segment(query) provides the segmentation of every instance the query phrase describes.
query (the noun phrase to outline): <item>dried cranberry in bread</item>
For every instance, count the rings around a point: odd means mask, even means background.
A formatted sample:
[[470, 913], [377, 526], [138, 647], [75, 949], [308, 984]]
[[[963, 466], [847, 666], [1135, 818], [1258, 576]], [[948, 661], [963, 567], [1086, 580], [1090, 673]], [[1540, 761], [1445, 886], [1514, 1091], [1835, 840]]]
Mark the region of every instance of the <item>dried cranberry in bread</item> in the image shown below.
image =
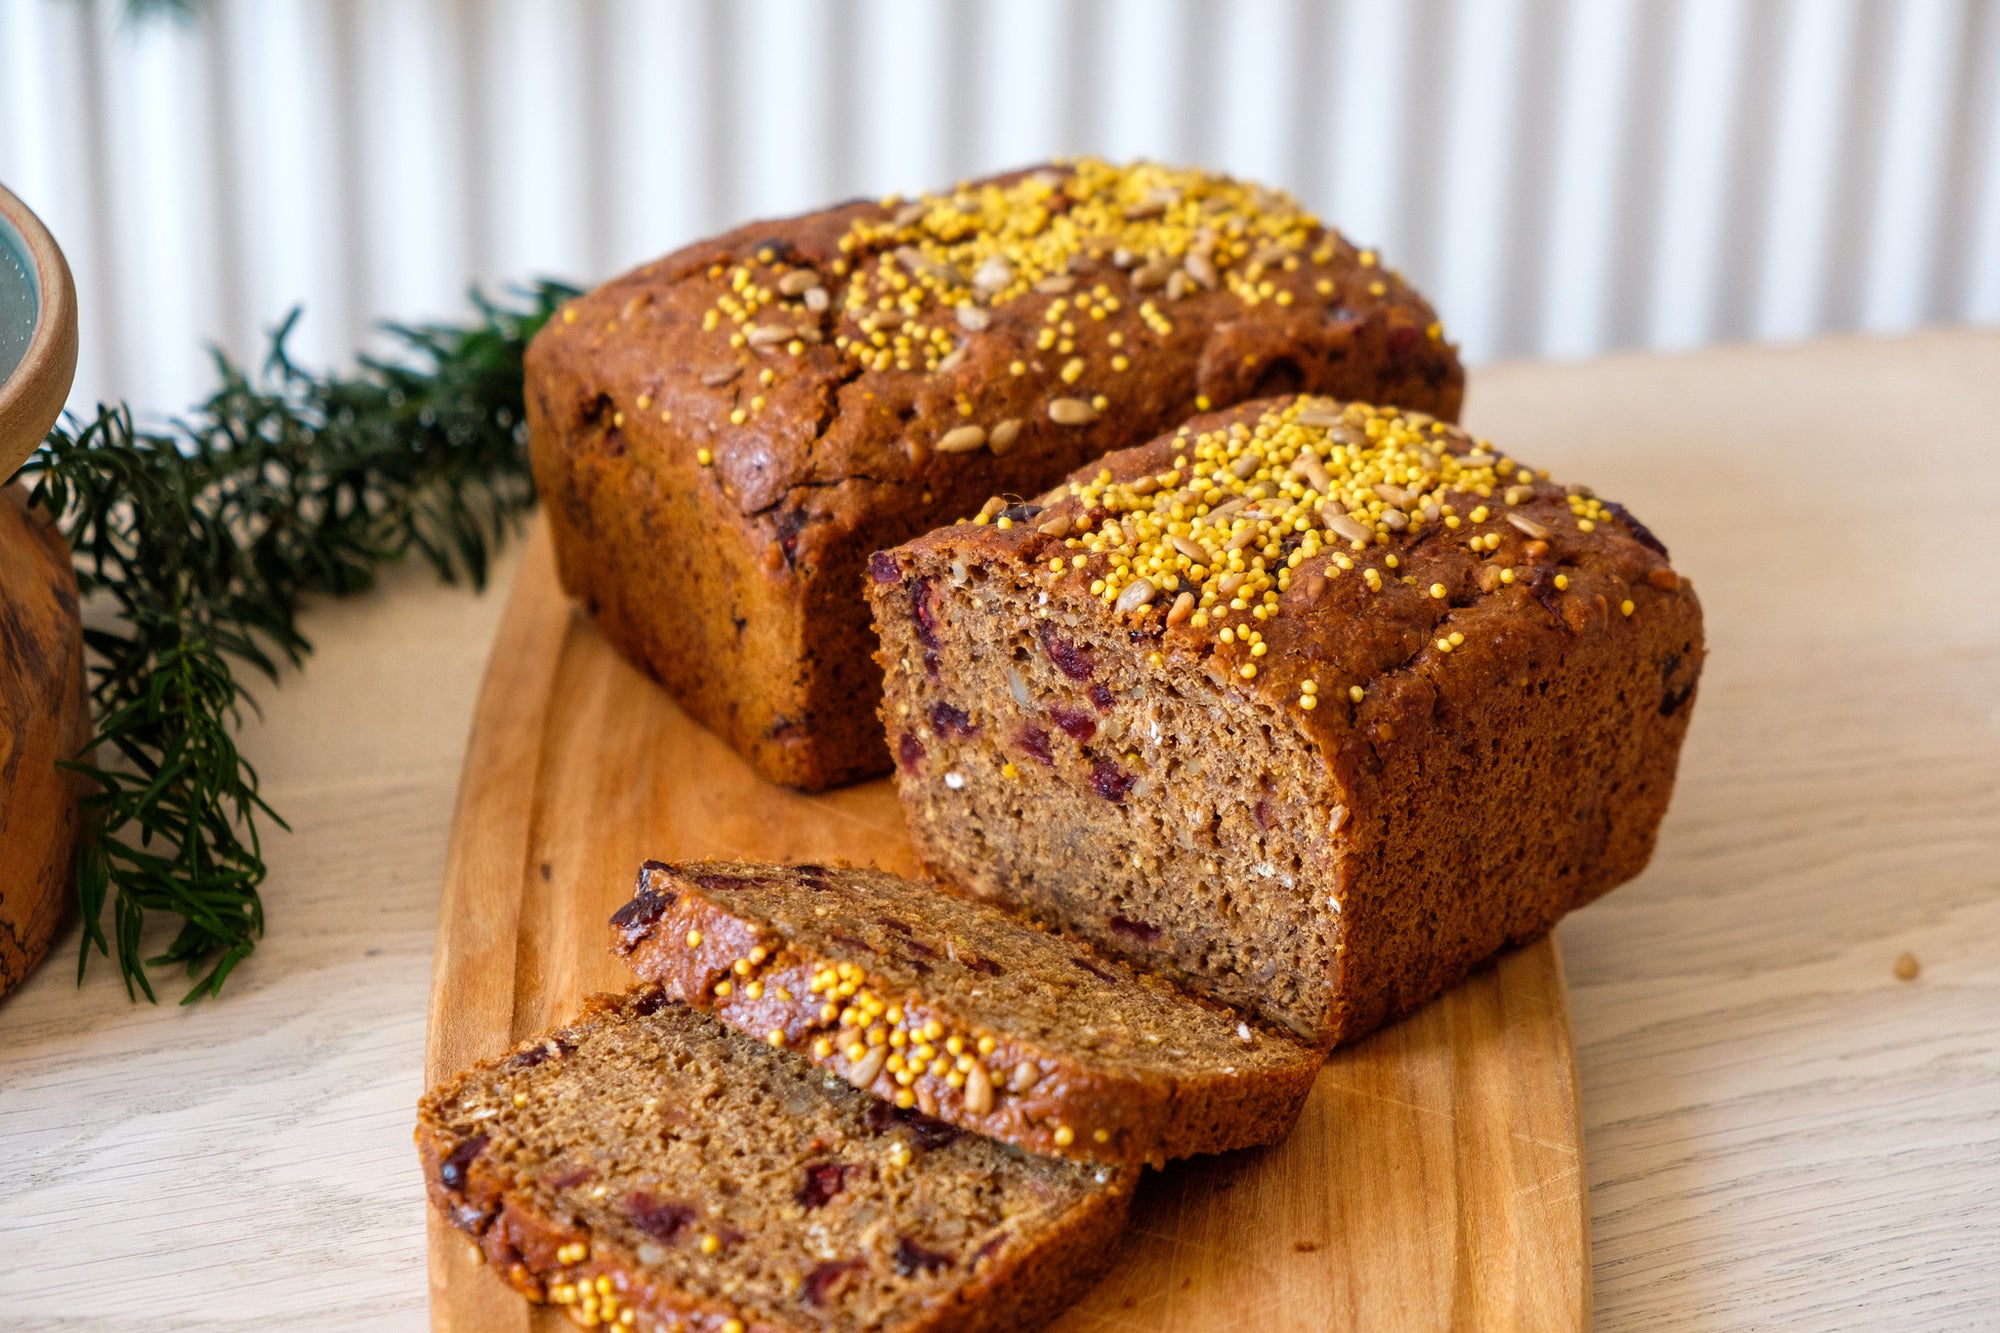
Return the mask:
[[1110, 1160], [1164, 1160], [1281, 1141], [1295, 1123], [1322, 1061], [1315, 1049], [1190, 998], [1166, 983], [986, 905], [875, 870], [710, 862], [673, 865], [650, 862], [640, 873], [636, 896], [613, 917], [617, 946], [642, 978], [663, 984], [672, 997], [710, 1009], [726, 1024], [802, 1052], [855, 1085], [908, 1108], [1039, 1153]]
[[919, 855], [939, 875], [994, 901], [1038, 914], [1215, 999], [1257, 1012], [1316, 1043], [1350, 1039], [1439, 992], [1498, 949], [1528, 940], [1646, 865], [1669, 795], [1704, 653], [1700, 605], [1656, 538], [1625, 511], [1423, 415], [1293, 396], [1199, 417], [1175, 433], [1112, 457], [1003, 521], [948, 527], [872, 560], [872, 595], [889, 680], [883, 714], [900, 761], [898, 784]]
[[1003, 1330], [1040, 1325], [1084, 1291], [1111, 1260], [1128, 1210], [1130, 1174], [1121, 1168], [1039, 1158], [879, 1102], [796, 1056], [737, 1033], [645, 986], [623, 997], [595, 996], [578, 1021], [444, 1082], [421, 1100], [416, 1134], [430, 1199], [510, 1284], [531, 1299], [563, 1305], [578, 1324], [727, 1333], [842, 1330]]
[[861, 583], [868, 554], [973, 512], [989, 494], [1033, 494], [1107, 451], [1141, 442], [1198, 409], [1290, 388], [1396, 401], [1455, 416], [1463, 377], [1428, 305], [1403, 282], [1282, 195], [1207, 173], [1086, 160], [985, 180], [912, 200], [859, 201], [795, 219], [757, 222], [650, 263], [569, 304], [527, 350], [526, 395], [533, 463], [565, 588], [586, 604], [609, 639], [773, 780], [812, 790], [887, 771], [891, 763], [873, 714], [881, 686]]

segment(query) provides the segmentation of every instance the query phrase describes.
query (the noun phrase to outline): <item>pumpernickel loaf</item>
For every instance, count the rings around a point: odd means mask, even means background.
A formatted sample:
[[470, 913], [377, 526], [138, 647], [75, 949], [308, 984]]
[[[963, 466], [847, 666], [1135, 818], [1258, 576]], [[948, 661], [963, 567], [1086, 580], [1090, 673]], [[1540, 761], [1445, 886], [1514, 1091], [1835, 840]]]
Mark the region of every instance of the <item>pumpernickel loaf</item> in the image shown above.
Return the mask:
[[1114, 455], [1039, 501], [925, 536], [871, 561], [871, 589], [888, 682], [883, 714], [899, 759], [898, 783], [919, 855], [941, 877], [1040, 916], [1220, 1001], [1258, 1012], [1315, 1043], [1350, 1039], [1435, 994], [1499, 948], [1525, 941], [1645, 866], [1667, 803], [1704, 653], [1700, 604], [1652, 534], [1627, 512], [1421, 414], [1293, 396], [1203, 416], [1150, 444]]
[[623, 997], [595, 996], [579, 1021], [468, 1071], [423, 1098], [416, 1135], [431, 1201], [512, 1286], [533, 1300], [561, 1304], [579, 1325], [720, 1333], [845, 1330], [1007, 1330], [1040, 1325], [1087, 1288], [1110, 1262], [1129, 1207], [1130, 1174], [1120, 1167], [1036, 1157], [877, 1100], [800, 1058], [734, 1031], [646, 986]]
[[533, 462], [565, 588], [584, 601], [609, 639], [774, 780], [813, 790], [886, 771], [890, 761], [873, 714], [881, 688], [861, 585], [868, 554], [970, 513], [989, 495], [1037, 492], [1089, 459], [1148, 438], [1199, 409], [1292, 388], [1392, 401], [1455, 417], [1463, 378], [1429, 306], [1398, 277], [1280, 194], [1205, 173], [1083, 160], [971, 183], [938, 195], [851, 203], [797, 219], [755, 223], [653, 262], [567, 305], [527, 350], [526, 395]]
[[802, 865], [648, 862], [633, 897], [612, 919], [616, 946], [640, 976], [741, 1030], [783, 1044], [887, 1100], [1041, 1154], [1152, 1162], [1281, 1141], [1294, 1125], [1322, 1061], [1315, 1049], [1195, 1000], [1082, 944], [1042, 931], [993, 907], [879, 871]]

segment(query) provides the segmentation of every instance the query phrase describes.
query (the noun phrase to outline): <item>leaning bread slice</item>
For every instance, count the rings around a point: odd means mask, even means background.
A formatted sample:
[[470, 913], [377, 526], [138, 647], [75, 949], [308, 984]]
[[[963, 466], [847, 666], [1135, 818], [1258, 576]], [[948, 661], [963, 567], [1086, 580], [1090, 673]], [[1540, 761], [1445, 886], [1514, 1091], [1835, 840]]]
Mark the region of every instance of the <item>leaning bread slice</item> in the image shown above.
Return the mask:
[[870, 569], [899, 787], [916, 853], [935, 874], [1013, 910], [1027, 911], [1221, 1002], [1253, 1010], [1315, 1043], [1351, 1040], [1437, 993], [1501, 948], [1524, 942], [1645, 867], [1669, 798], [1704, 654], [1700, 603], [1655, 537], [1628, 512], [1421, 413], [1287, 396], [1197, 418], [1151, 444], [1105, 457], [1052, 494], [874, 555]]
[[714, 1333], [757, 1331], [1010, 1329], [1043, 1323], [1089, 1286], [1111, 1258], [1129, 1206], [1129, 1171], [1034, 1156], [883, 1103], [787, 1052], [741, 1035], [645, 986], [622, 997], [593, 997], [579, 1021], [445, 1082], [421, 1100], [416, 1135], [431, 1201], [513, 1287], [534, 1300], [563, 1305], [581, 1326], [701, 1329]]
[[1322, 1057], [1303, 1043], [1186, 996], [1170, 985], [992, 907], [879, 871], [713, 862], [672, 865], [650, 862], [640, 873], [636, 896], [613, 917], [617, 943], [640, 975], [757, 1037], [796, 1049], [851, 1082], [897, 1104], [1036, 1152], [1102, 1160], [1163, 1160], [1278, 1141], [1291, 1129], [1311, 1088]]

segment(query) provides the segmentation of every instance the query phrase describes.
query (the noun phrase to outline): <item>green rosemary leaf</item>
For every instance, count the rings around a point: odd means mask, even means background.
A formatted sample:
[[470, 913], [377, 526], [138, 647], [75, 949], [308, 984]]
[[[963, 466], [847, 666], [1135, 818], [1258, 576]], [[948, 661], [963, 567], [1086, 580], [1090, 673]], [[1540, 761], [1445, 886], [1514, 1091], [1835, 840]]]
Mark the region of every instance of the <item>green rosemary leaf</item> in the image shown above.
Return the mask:
[[[148, 969], [181, 966], [194, 980], [182, 1003], [218, 993], [264, 931], [262, 820], [282, 826], [233, 736], [252, 700], [241, 682], [245, 670], [274, 681], [312, 652], [297, 620], [307, 597], [349, 595], [372, 587], [380, 567], [417, 554], [443, 579], [483, 586], [494, 554], [535, 499], [526, 459], [520, 359], [527, 342], [573, 289], [545, 281], [508, 306], [473, 295], [478, 317], [467, 325], [389, 325], [401, 357], [363, 360], [353, 375], [317, 375], [294, 362], [287, 347], [297, 311], [275, 330], [264, 366], [254, 376], [217, 354], [217, 386], [209, 398], [163, 430], [139, 430], [127, 406], [104, 406], [90, 422], [65, 421], [22, 470], [69, 543], [83, 594], [106, 613], [86, 633], [95, 728], [91, 750], [67, 765], [92, 780], [75, 890], [85, 926], [79, 948], [79, 983], [93, 951], [115, 958], [129, 995], [156, 999]], [[144, 957], [144, 936], [161, 919], [179, 926], [162, 952]]]

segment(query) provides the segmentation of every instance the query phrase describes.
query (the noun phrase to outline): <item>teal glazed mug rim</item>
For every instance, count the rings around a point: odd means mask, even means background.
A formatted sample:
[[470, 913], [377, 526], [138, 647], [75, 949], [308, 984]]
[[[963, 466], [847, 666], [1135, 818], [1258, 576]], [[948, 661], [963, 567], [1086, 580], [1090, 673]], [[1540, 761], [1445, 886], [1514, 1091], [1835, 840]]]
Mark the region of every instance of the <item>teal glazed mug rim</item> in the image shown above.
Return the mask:
[[0, 244], [27, 277], [32, 303], [32, 329], [16, 363], [0, 379], [0, 483], [10, 479], [59, 418], [74, 377], [78, 339], [74, 282], [61, 249], [34, 213], [4, 186], [0, 186]]
[[39, 322], [42, 286], [34, 259], [25, 239], [7, 217], [0, 215], [0, 385], [4, 385], [25, 356]]

